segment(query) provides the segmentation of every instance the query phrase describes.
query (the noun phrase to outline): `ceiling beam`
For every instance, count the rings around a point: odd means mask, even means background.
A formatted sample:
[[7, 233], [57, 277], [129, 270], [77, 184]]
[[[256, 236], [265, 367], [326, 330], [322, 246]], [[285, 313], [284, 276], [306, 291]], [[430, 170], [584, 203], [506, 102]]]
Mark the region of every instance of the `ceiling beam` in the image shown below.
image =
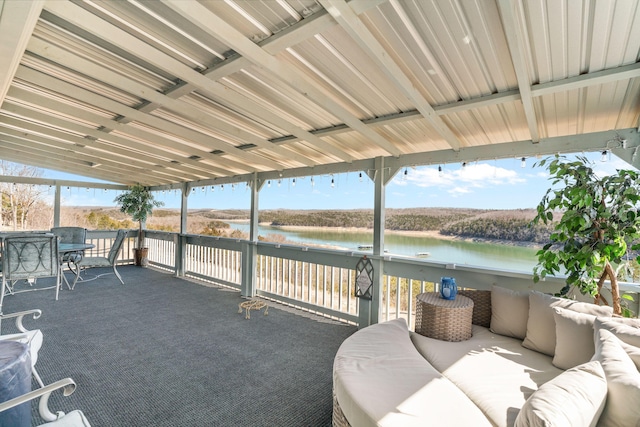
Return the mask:
[[[451, 149], [429, 152], [417, 153], [395, 157], [384, 157], [384, 165], [392, 170], [399, 170], [406, 167], [482, 161], [511, 158], [527, 158], [559, 154], [603, 151], [611, 140], [626, 140], [626, 149], [620, 148], [616, 150], [624, 150], [630, 155], [635, 155], [636, 164], [640, 157], [640, 133], [634, 128], [548, 138], [543, 139], [537, 143], [529, 140], [495, 144], [483, 146], [464, 147], [457, 151]], [[271, 180], [305, 177], [360, 171], [368, 172], [375, 169], [375, 159], [368, 159], [345, 163], [328, 164], [310, 168], [306, 167], [285, 170], [281, 172], [273, 171], [257, 173], [259, 182]], [[187, 183], [189, 188], [233, 183], [250, 182], [254, 177], [254, 173], [220, 178]], [[153, 186], [156, 190], [181, 188], [173, 184], [162, 186]], [[619, 156], [624, 160], [624, 156]]]
[[498, 5], [503, 25], [517, 80], [524, 112], [527, 122], [532, 141], [536, 144], [540, 139], [531, 89], [531, 83], [527, 69], [527, 60], [525, 56], [524, 24], [521, 22], [520, 1], [504, 0], [499, 0]]
[[[213, 93], [215, 97], [223, 94], [228, 97], [241, 95], [235, 93], [229, 95], [229, 90], [216, 83], [194, 70], [144, 42], [82, 8], [69, 2], [51, 2], [44, 7], [47, 11], [72, 24], [108, 41], [115, 46], [133, 54], [183, 80], [191, 83], [201, 90]], [[144, 99], [157, 103], [182, 115], [186, 115], [193, 118], [201, 123], [209, 123], [212, 129], [233, 139], [239, 140], [239, 145], [250, 143], [284, 157], [309, 166], [316, 163], [312, 160], [284, 147], [271, 144], [265, 139], [260, 138], [253, 134], [233, 126], [213, 115], [209, 115], [185, 102], [167, 97], [157, 92], [151, 91], [143, 85], [138, 89], [127, 89], [132, 93]], [[254, 154], [249, 154], [236, 149], [233, 145], [227, 143], [226, 148], [218, 148], [240, 158], [258, 157]], [[103, 68], [101, 79], [107, 81], [109, 73]], [[293, 129], [295, 134], [312, 135], [304, 132], [300, 129]], [[83, 65], [83, 70], [94, 66], [86, 61]], [[53, 52], [47, 51], [46, 58], [53, 58]], [[269, 166], [275, 169], [282, 169], [284, 165], [276, 166]], [[253, 108], [257, 114], [260, 107], [254, 106]], [[259, 158], [264, 163], [269, 161], [265, 158]], [[288, 123], [287, 127], [292, 131], [292, 125]], [[256, 158], [252, 162], [261, 162]]]
[[[108, 98], [58, 79], [28, 67], [20, 66], [16, 76], [26, 81], [56, 93], [64, 93], [73, 94], [73, 97], [81, 103], [98, 106], [102, 109], [124, 117], [131, 117], [137, 122], [163, 132], [177, 140], [168, 140], [161, 138], [154, 141], [156, 145], [180, 151], [187, 145], [177, 141], [183, 140], [184, 142], [191, 141], [204, 147], [211, 146], [212, 140], [210, 136], [150, 114], [144, 113]], [[237, 169], [249, 172], [257, 170], [245, 163], [241, 163], [189, 145], [190, 153], [217, 163], [215, 164], [225, 163], [228, 170]]]
[[457, 137], [438, 115], [432, 107], [395, 62], [389, 54], [344, 0], [320, 0], [321, 3], [341, 26], [386, 75], [429, 123], [434, 130], [455, 150], [460, 149], [460, 143]]
[[[33, 38], [29, 44], [28, 51], [44, 56], [53, 61], [78, 72], [113, 86], [141, 98], [157, 103], [181, 116], [199, 123], [208, 123], [213, 132], [225, 134], [231, 138], [236, 139], [240, 144], [253, 143], [262, 148], [270, 149], [282, 155], [283, 148], [275, 147], [267, 141], [248, 132], [237, 128], [212, 115], [208, 115], [196, 107], [183, 101], [170, 98], [118, 73], [114, 72], [92, 62], [72, 54], [54, 45], [39, 39]], [[264, 158], [253, 153], [248, 153], [221, 139], [211, 138], [210, 143], [214, 149], [220, 150], [235, 157], [262, 164], [275, 169], [282, 168], [282, 165]], [[305, 164], [309, 160], [286, 150], [285, 154]], [[81, 18], [90, 19], [83, 14], [85, 13], [95, 20], [95, 16], [84, 11]], [[67, 2], [53, 2], [57, 4]]]
[[168, 2], [164, 1], [165, 5], [181, 15], [206, 32], [229, 46], [257, 66], [275, 77], [311, 101], [320, 106], [352, 128], [360, 133], [391, 155], [400, 156], [401, 152], [392, 143], [368, 127], [337, 102], [317, 88], [315, 84], [308, 80], [289, 65], [281, 62], [275, 57], [268, 53], [222, 19], [197, 2]]
[[3, 58], [0, 62], [0, 106], [2, 104], [16, 72], [29, 40], [35, 27], [44, 4], [45, 0], [17, 1], [7, 1], [0, 2], [0, 58]]
[[[18, 132], [13, 136], [21, 136], [32, 141], [36, 141], [40, 144], [45, 144], [53, 153], [59, 148], [71, 154], [76, 153], [85, 154], [94, 158], [93, 163], [112, 166], [120, 168], [123, 176], [138, 173], [142, 176], [157, 177], [165, 180], [180, 179], [180, 175], [173, 174], [169, 171], [152, 163], [136, 160], [134, 156], [121, 156], [113, 155], [98, 142], [79, 137], [63, 131], [13, 117], [2, 115], [0, 110], [0, 121], [3, 125], [3, 133]], [[96, 149], [91, 146], [96, 146], [101, 148]], [[118, 182], [115, 177], [114, 181]]]

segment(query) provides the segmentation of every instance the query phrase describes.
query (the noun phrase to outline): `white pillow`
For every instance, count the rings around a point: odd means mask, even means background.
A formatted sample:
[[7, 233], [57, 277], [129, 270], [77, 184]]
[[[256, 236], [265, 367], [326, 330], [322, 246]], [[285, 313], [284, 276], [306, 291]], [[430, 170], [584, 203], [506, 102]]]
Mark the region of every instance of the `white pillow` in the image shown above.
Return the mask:
[[609, 331], [604, 329], [600, 329], [596, 332], [595, 341], [596, 352], [593, 359], [600, 362], [604, 370], [607, 382], [608, 392], [606, 404], [599, 421], [598, 426], [604, 427], [623, 426], [637, 426], [640, 419], [640, 373], [623, 348], [619, 339]]
[[640, 319], [614, 318], [596, 318], [594, 325], [595, 335], [597, 338], [597, 334], [600, 329], [604, 329], [613, 333], [621, 342], [621, 346], [629, 356], [636, 366], [636, 368], [640, 371]]
[[577, 312], [559, 307], [553, 307], [556, 336], [555, 353], [552, 364], [561, 369], [569, 369], [587, 362], [591, 360], [595, 352], [594, 339], [594, 331], [593, 327], [596, 316]]
[[518, 291], [500, 287], [493, 285], [491, 292], [491, 319], [490, 330], [494, 333], [505, 336], [523, 339], [526, 334], [528, 313], [529, 313], [529, 291]]
[[578, 312], [594, 315], [600, 317], [611, 317], [613, 312], [611, 307], [600, 306], [590, 303], [579, 302], [569, 299], [556, 297], [535, 291], [531, 291], [529, 295], [529, 312], [526, 335], [522, 345], [532, 350], [552, 356], [554, 356], [556, 341], [555, 324], [553, 308], [558, 307], [569, 309]]
[[594, 324], [596, 329], [605, 329], [611, 332], [622, 341], [633, 346], [640, 347], [640, 320], [636, 319], [614, 318], [606, 318], [598, 317]]
[[568, 370], [543, 385], [529, 397], [521, 409], [515, 421], [514, 427], [581, 426], [595, 426], [604, 408], [607, 395], [607, 385], [603, 369], [598, 361], [591, 361]]

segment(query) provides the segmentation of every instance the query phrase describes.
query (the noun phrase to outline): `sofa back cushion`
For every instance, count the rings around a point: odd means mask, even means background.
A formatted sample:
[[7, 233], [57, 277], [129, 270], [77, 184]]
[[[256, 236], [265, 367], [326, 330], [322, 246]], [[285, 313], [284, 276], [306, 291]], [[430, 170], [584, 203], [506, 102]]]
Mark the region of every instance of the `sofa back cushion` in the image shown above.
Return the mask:
[[500, 287], [493, 285], [491, 292], [491, 316], [490, 329], [493, 333], [505, 336], [521, 339], [525, 338], [527, 329], [527, 322], [529, 310], [529, 291], [518, 291]]
[[555, 354], [556, 338], [554, 313], [553, 308], [558, 307], [564, 308], [578, 312], [601, 317], [611, 317], [613, 313], [612, 308], [588, 303], [580, 302], [564, 298], [561, 298], [534, 291], [529, 292], [529, 312], [526, 330], [526, 335], [522, 345], [527, 348], [552, 356]]
[[636, 426], [640, 417], [640, 373], [622, 346], [622, 342], [610, 331], [600, 328], [595, 335], [596, 352], [593, 359], [600, 362], [604, 370], [607, 382], [608, 392], [606, 404], [598, 424], [602, 427], [619, 426]]
[[577, 426], [595, 426], [604, 408], [607, 395], [607, 384], [602, 366], [598, 361], [591, 361], [568, 370], [543, 385], [528, 398], [519, 413], [515, 421], [514, 427]]
[[593, 327], [596, 316], [577, 312], [559, 307], [553, 307], [556, 330], [556, 337], [555, 352], [552, 364], [560, 369], [569, 369], [587, 362], [591, 360], [595, 352]]

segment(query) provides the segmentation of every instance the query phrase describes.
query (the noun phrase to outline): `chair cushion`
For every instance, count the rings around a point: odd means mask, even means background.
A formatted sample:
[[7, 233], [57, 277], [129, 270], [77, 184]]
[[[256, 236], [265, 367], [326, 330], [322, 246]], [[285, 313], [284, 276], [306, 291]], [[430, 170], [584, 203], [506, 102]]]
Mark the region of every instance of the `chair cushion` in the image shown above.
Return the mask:
[[595, 426], [604, 408], [607, 395], [607, 383], [603, 369], [598, 361], [591, 361], [568, 370], [543, 385], [529, 397], [518, 414], [514, 426], [519, 427], [574, 426]]
[[490, 328], [492, 332], [500, 335], [522, 339], [524, 339], [526, 334], [528, 313], [529, 313], [529, 291], [517, 291], [493, 285], [491, 292], [491, 321]]
[[111, 267], [111, 265], [108, 259], [104, 257], [84, 257], [77, 265], [81, 266], [82, 267]]
[[41, 424], [41, 427], [47, 426], [50, 427], [91, 427], [87, 419], [81, 410], [74, 410], [57, 420], [43, 424]]
[[579, 302], [574, 300], [552, 296], [535, 291], [531, 291], [529, 295], [529, 312], [526, 336], [522, 344], [525, 347], [551, 356], [555, 355], [556, 338], [554, 313], [553, 308], [558, 307], [569, 309], [574, 311], [602, 317], [612, 317], [613, 311], [611, 307], [598, 306], [592, 303]]
[[595, 339], [596, 352], [593, 358], [601, 363], [607, 379], [608, 395], [606, 404], [598, 425], [602, 427], [617, 426], [636, 426], [640, 417], [640, 373], [628, 355], [623, 348], [619, 339], [609, 331], [604, 329], [600, 329], [596, 332]]

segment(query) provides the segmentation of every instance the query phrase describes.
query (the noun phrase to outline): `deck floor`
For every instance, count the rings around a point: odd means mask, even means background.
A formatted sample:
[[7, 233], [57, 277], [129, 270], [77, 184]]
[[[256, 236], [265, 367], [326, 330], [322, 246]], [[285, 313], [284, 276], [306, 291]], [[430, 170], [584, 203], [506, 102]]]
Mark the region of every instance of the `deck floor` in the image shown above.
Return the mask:
[[[25, 327], [42, 329], [45, 340], [36, 366], [46, 384], [67, 377], [73, 378], [78, 385], [76, 392], [67, 398], [56, 392], [50, 400], [52, 410], [82, 409], [93, 426], [327, 426], [331, 424], [333, 358], [339, 346], [357, 328], [270, 303], [267, 316], [263, 315], [264, 310], [251, 312], [251, 320], [238, 313], [238, 304], [244, 301], [236, 291], [206, 286], [149, 268], [126, 266], [118, 268], [125, 282], [123, 287], [111, 273], [92, 281], [78, 282], [75, 291], [61, 291], [59, 301], [54, 301], [54, 290], [47, 290], [17, 294], [5, 298], [4, 313], [39, 307], [44, 312], [39, 320], [25, 319]], [[3, 333], [11, 332], [12, 324], [4, 322]], [[96, 269], [87, 272], [88, 276], [109, 271]], [[33, 425], [41, 421], [34, 415]], [[47, 283], [40, 280], [36, 285], [43, 286]]]

